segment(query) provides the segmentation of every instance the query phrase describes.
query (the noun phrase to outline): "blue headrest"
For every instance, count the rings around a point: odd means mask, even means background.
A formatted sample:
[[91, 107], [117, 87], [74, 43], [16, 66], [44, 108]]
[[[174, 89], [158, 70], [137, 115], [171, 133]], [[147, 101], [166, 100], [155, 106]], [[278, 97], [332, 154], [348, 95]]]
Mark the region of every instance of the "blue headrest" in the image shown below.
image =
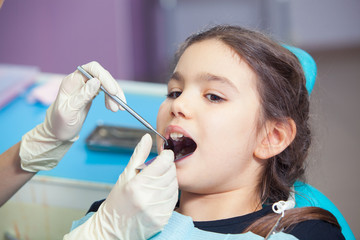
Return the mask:
[[293, 53], [299, 60], [302, 66], [306, 80], [306, 87], [308, 91], [309, 95], [310, 95], [314, 86], [316, 80], [317, 70], [316, 64], [313, 58], [308, 53], [303, 50], [302, 49], [287, 45], [283, 45], [283, 47], [284, 47]]
[[329, 211], [335, 216], [342, 229], [342, 232], [346, 240], [355, 240], [355, 237], [350, 227], [345, 219], [341, 213], [337, 208], [331, 201], [329, 198], [328, 198], [317, 189], [310, 185], [299, 181], [294, 184], [295, 193], [296, 207], [319, 207]]

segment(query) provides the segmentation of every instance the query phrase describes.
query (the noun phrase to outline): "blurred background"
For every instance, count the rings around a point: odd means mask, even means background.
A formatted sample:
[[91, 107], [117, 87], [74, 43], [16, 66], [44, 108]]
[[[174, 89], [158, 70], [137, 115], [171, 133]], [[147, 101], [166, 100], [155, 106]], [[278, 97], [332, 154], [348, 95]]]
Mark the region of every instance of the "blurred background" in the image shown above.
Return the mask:
[[162, 83], [166, 82], [172, 61], [172, 57], [177, 47], [189, 35], [210, 26], [221, 23], [241, 25], [266, 32], [274, 38], [304, 49], [313, 56], [318, 66], [318, 77], [311, 98], [311, 119], [314, 138], [308, 162], [308, 181], [330, 198], [344, 215], [356, 237], [360, 240], [360, 209], [358, 205], [360, 197], [360, 161], [358, 152], [360, 131], [359, 121], [360, 83], [360, 0], [229, 0], [222, 1], [212, 0], [76, 0], [49, 1], [45, 0], [6, 0], [0, 12], [0, 64], [15, 64], [36, 66], [43, 72], [66, 74], [73, 72], [78, 65], [94, 60], [99, 62], [112, 73], [115, 78], [136, 81]]

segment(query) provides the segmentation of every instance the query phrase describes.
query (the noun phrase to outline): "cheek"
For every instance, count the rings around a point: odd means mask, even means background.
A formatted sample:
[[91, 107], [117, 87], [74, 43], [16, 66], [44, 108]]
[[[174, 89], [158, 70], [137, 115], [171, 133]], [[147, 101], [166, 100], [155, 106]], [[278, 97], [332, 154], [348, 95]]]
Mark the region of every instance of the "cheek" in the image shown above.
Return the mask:
[[[164, 134], [165, 133], [165, 129], [168, 116], [169, 116], [169, 112], [168, 109], [169, 109], [168, 105], [165, 100], [165, 102], [162, 103], [159, 109], [157, 117], [157, 121], [156, 126], [157, 130], [160, 134]], [[157, 144], [163, 140], [158, 136], [156, 138], [157, 145], [157, 149], [159, 153], [161, 149], [161, 148], [160, 144]]]
[[208, 129], [207, 131], [204, 131], [204, 137], [207, 141], [207, 149], [212, 149], [220, 154], [223, 154], [225, 158], [230, 158], [235, 156], [250, 157], [254, 148], [256, 141], [256, 119], [254, 115], [250, 114], [246, 116], [241, 112], [234, 112], [233, 110], [231, 114], [221, 115], [221, 117], [215, 116], [209, 117], [207, 123], [204, 127], [205, 130]]
[[171, 116], [171, 102], [167, 100], [165, 100], [160, 106], [158, 111], [157, 120], [157, 130], [162, 131], [164, 131], [166, 126], [166, 124]]

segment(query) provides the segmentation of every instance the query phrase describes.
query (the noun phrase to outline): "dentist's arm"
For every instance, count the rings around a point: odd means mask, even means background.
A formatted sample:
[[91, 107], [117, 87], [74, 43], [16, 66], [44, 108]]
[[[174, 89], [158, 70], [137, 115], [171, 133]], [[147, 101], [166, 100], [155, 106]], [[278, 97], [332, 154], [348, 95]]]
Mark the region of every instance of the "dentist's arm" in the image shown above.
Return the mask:
[[[90, 108], [93, 99], [97, 94], [100, 88], [100, 84], [113, 95], [117, 95], [120, 99], [125, 99], [123, 92], [112, 76], [96, 62], [92, 62], [82, 67], [95, 77], [89, 81], [77, 70], [63, 79], [55, 102], [51, 105], [47, 111], [45, 121], [23, 136], [20, 149], [21, 166], [25, 171], [36, 172], [42, 170], [48, 170], [54, 168], [72, 145], [78, 138], [79, 133]], [[105, 104], [107, 108], [113, 111], [119, 110], [119, 105], [106, 96], [105, 99]]]
[[[44, 122], [40, 124], [23, 136], [21, 141], [0, 155], [0, 206], [5, 202], [24, 184], [38, 171], [43, 170], [49, 170], [55, 167], [72, 145], [78, 138], [79, 133], [90, 108], [93, 99], [97, 94], [100, 88], [100, 84], [111, 94], [116, 95], [124, 101], [125, 99], [123, 92], [112, 76], [101, 65], [96, 62], [92, 62], [82, 66], [84, 69], [94, 76], [94, 79], [88, 80], [77, 70], [63, 79], [56, 100], [47, 110]], [[119, 110], [120, 106], [111, 99], [105, 96], [105, 104], [107, 108], [113, 111]]]
[[20, 163], [21, 161], [19, 156], [20, 142], [19, 142], [0, 155], [0, 207], [17, 192], [35, 173], [22, 170]]

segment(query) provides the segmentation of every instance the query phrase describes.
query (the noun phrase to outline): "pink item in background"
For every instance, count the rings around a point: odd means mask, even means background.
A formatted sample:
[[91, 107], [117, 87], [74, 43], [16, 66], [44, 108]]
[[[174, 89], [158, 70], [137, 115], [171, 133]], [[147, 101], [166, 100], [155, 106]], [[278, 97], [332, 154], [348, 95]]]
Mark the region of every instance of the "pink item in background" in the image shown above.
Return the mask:
[[44, 105], [50, 105], [55, 101], [63, 76], [55, 75], [54, 76], [50, 76], [46, 77], [46, 81], [41, 85], [33, 89], [28, 96], [27, 99], [30, 103], [40, 102]]
[[29, 66], [9, 65], [5, 64], [0, 64], [0, 110], [20, 94], [25, 91], [28, 87], [34, 83], [39, 72], [39, 70], [37, 67]]

